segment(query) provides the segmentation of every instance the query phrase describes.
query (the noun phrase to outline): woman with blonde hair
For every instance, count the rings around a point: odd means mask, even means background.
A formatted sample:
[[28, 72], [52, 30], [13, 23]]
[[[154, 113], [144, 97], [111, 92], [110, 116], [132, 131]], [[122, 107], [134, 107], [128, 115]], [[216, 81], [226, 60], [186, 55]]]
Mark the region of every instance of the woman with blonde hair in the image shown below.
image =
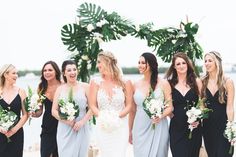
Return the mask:
[[[24, 107], [24, 103], [26, 96], [26, 94], [24, 90], [15, 85], [18, 77], [17, 71], [15, 67], [11, 64], [5, 64], [0, 70], [0, 106], [5, 110], [14, 112], [17, 116], [18, 121], [17, 122], [11, 129], [7, 131], [0, 128], [0, 152], [1, 156], [8, 157], [22, 157], [23, 155], [23, 149], [24, 137], [23, 126], [27, 120], [28, 116], [26, 111]], [[7, 138], [11, 139], [10, 143]]]
[[102, 157], [125, 157], [126, 149], [128, 145], [128, 122], [127, 115], [131, 109], [132, 103], [132, 88], [131, 81], [123, 79], [121, 73], [120, 69], [117, 64], [117, 60], [113, 54], [110, 52], [103, 51], [98, 54], [97, 63], [97, 67], [102, 77], [92, 79], [90, 83], [89, 101], [90, 107], [97, 118], [97, 126], [98, 144], [100, 151]]
[[203, 97], [205, 97], [207, 101], [207, 107], [214, 111], [209, 113], [209, 119], [204, 119], [203, 124], [203, 134], [205, 146], [209, 157], [214, 157], [218, 156], [223, 157], [230, 157], [233, 155], [228, 153], [230, 148], [230, 144], [227, 139], [223, 136], [227, 121], [233, 122], [234, 118], [234, 97], [235, 93], [233, 81], [228, 77], [225, 76], [223, 71], [222, 64], [222, 59], [219, 53], [215, 51], [210, 52], [205, 54], [204, 58], [206, 73], [203, 77], [202, 81], [203, 85], [202, 91]]

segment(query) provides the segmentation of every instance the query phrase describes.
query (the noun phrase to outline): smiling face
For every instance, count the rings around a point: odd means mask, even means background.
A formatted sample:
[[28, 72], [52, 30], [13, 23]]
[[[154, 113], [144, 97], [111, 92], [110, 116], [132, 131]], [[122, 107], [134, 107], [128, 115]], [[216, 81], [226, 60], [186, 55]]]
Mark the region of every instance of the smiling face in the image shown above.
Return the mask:
[[206, 56], [205, 54], [204, 60], [204, 64], [207, 72], [212, 72], [216, 70], [216, 62], [213, 57], [214, 56], [212, 56], [208, 54]]
[[175, 67], [177, 74], [183, 74], [187, 73], [188, 67], [186, 62], [183, 58], [177, 57], [175, 61], [174, 67]]
[[76, 82], [77, 80], [77, 76], [78, 72], [77, 68], [75, 64], [68, 64], [67, 66], [66, 64], [64, 75], [66, 78], [67, 82]]
[[56, 71], [55, 70], [51, 64], [47, 64], [47, 66], [46, 64], [43, 70], [43, 74], [44, 78], [48, 81], [55, 79], [56, 75]]
[[13, 67], [9, 68], [9, 69], [4, 75], [6, 81], [10, 83], [8, 84], [15, 84], [18, 77], [17, 71], [15, 67]]
[[105, 59], [104, 61], [103, 57], [98, 57], [97, 62], [97, 67], [99, 72], [103, 75], [105, 74], [107, 70], [105, 69], [107, 69], [105, 63]]
[[142, 55], [139, 59], [138, 64], [138, 69], [140, 74], [144, 74], [146, 72], [150, 70], [150, 68], [148, 64], [143, 56]]

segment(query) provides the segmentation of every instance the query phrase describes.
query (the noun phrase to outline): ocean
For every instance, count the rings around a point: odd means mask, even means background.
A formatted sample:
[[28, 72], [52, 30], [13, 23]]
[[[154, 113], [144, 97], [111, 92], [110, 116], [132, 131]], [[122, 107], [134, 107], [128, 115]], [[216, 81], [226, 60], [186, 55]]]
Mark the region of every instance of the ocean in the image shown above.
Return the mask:
[[[41, 126], [42, 116], [38, 118], [32, 118], [30, 125], [29, 126], [28, 120], [24, 126], [24, 151], [27, 152], [36, 152], [35, 157], [39, 157], [39, 150], [40, 138]], [[17, 83], [18, 86], [26, 90], [26, 92], [29, 85], [31, 88], [36, 90], [37, 88], [37, 86], [40, 80], [40, 78], [36, 76], [32, 75], [26, 75], [28, 76], [18, 78]], [[129, 79], [133, 81], [134, 81], [141, 77], [140, 75], [125, 75], [125, 78]], [[228, 75], [234, 82], [236, 87], [236, 73], [226, 73], [227, 77]], [[159, 74], [162, 76], [163, 76], [163, 74]], [[128, 148], [131, 150], [132, 150], [132, 148]], [[133, 156], [131, 155], [129, 155], [129, 157]], [[236, 154], [233, 156], [236, 157]], [[23, 156], [26, 157], [26, 155]], [[171, 155], [168, 156], [171, 157]]]

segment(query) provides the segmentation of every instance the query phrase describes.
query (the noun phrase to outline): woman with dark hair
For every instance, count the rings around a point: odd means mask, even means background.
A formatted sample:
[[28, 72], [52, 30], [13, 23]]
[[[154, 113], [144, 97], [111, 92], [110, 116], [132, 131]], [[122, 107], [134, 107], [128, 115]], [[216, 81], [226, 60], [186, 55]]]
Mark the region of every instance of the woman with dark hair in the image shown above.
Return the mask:
[[[88, 93], [89, 87], [88, 83], [81, 82], [77, 81], [78, 70], [77, 69], [77, 64], [72, 60], [67, 60], [62, 63], [62, 71], [63, 79], [65, 83], [60, 85], [56, 90], [55, 95], [53, 101], [52, 111], [52, 115], [58, 120], [57, 135], [57, 139], [58, 153], [60, 157], [85, 157], [88, 155], [89, 139], [89, 126], [88, 121], [93, 113], [89, 109], [87, 112], [88, 102]], [[76, 115], [68, 115], [71, 117], [67, 118], [60, 116], [68, 110], [68, 114], [78, 112], [74, 110], [73, 105], [71, 108], [71, 104], [78, 106], [79, 110], [79, 114], [76, 118]], [[59, 103], [63, 100], [66, 104], [67, 108], [60, 108]], [[70, 103], [66, 103], [67, 101]]]
[[208, 157], [231, 157], [234, 155], [228, 153], [230, 148], [230, 142], [223, 136], [226, 126], [227, 122], [233, 122], [234, 118], [234, 98], [235, 92], [233, 80], [226, 76], [225, 76], [223, 71], [222, 64], [222, 59], [219, 53], [215, 51], [210, 52], [205, 54], [204, 58], [205, 64], [206, 74], [204, 75], [202, 80], [203, 84], [202, 92], [203, 96], [207, 99], [207, 107], [213, 110], [209, 115], [209, 119], [204, 119], [203, 124], [203, 133], [204, 141], [207, 153], [208, 153]]
[[195, 106], [199, 99], [200, 92], [202, 85], [201, 81], [196, 75], [192, 64], [190, 60], [186, 54], [182, 52], [177, 52], [173, 57], [171, 65], [168, 70], [165, 76], [169, 82], [171, 86], [172, 92], [173, 106], [174, 108], [172, 117], [170, 123], [170, 146], [173, 157], [199, 157], [199, 152], [201, 145], [202, 141], [201, 132], [201, 126], [198, 121], [191, 124], [194, 128], [192, 132], [192, 137], [193, 138], [189, 139], [190, 130], [189, 129], [188, 118], [186, 114], [187, 109], [191, 106]]
[[[47, 61], [43, 66], [41, 72], [41, 80], [38, 86], [38, 93], [41, 94], [45, 95], [46, 99], [43, 101], [43, 105], [45, 109], [43, 116], [41, 128], [42, 128], [41, 134], [41, 138], [40, 149], [41, 157], [58, 157], [57, 146], [56, 138], [57, 128], [58, 121], [52, 116], [51, 112], [54, 95], [55, 92], [57, 88], [61, 83], [61, 73], [59, 68], [57, 64], [53, 61]], [[39, 117], [42, 115], [43, 111], [43, 107], [41, 107], [37, 112], [33, 113], [28, 113], [33, 117]]]
[[[138, 66], [139, 71], [143, 76], [142, 78], [133, 84], [134, 90], [134, 96], [133, 96], [135, 104], [129, 116], [129, 132], [130, 134], [129, 139], [130, 143], [133, 143], [134, 153], [134, 157], [156, 157], [158, 156], [163, 157], [167, 157], [168, 155], [169, 137], [167, 116], [172, 112], [171, 89], [170, 85], [166, 80], [162, 79], [158, 76], [158, 65], [156, 57], [152, 53], [146, 52], [141, 55], [139, 59]], [[160, 100], [163, 104], [167, 101], [166, 107], [160, 117], [154, 117], [152, 120], [145, 112], [143, 106], [143, 102], [146, 97], [149, 96], [151, 89], [154, 93], [155, 98]], [[155, 125], [155, 129], [153, 130], [152, 124]]]

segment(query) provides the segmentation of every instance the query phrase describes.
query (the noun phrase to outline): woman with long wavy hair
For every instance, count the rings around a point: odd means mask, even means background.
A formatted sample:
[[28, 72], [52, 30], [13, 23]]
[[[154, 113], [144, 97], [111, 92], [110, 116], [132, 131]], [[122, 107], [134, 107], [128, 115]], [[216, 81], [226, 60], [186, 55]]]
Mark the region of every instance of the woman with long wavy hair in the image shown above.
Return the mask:
[[172, 89], [172, 94], [173, 104], [174, 108], [172, 117], [170, 123], [170, 147], [173, 157], [199, 157], [199, 152], [202, 142], [201, 126], [198, 121], [191, 124], [194, 129], [192, 131], [192, 137], [193, 138], [189, 139], [190, 130], [189, 127], [188, 118], [186, 114], [188, 108], [192, 106], [196, 106], [200, 96], [200, 92], [202, 85], [201, 81], [196, 75], [191, 61], [186, 54], [182, 52], [177, 52], [173, 57], [171, 65], [167, 72], [165, 77], [166, 77], [170, 84]]
[[235, 93], [233, 80], [226, 76], [225, 76], [223, 71], [222, 64], [222, 59], [219, 53], [215, 51], [210, 52], [205, 54], [204, 58], [206, 73], [202, 78], [203, 86], [202, 91], [203, 97], [205, 97], [207, 101], [207, 107], [214, 111], [209, 113], [209, 119], [204, 119], [203, 124], [203, 133], [204, 141], [207, 153], [208, 153], [208, 157], [230, 157], [233, 155], [228, 153], [230, 148], [230, 144], [227, 139], [223, 136], [227, 121], [233, 122], [234, 116], [234, 97]]
[[98, 144], [100, 151], [102, 157], [124, 157], [126, 153], [126, 149], [128, 145], [128, 120], [127, 115], [130, 111], [132, 104], [132, 85], [130, 80], [124, 80], [116, 59], [112, 52], [103, 51], [98, 54], [97, 63], [97, 67], [102, 77], [93, 78], [90, 83], [89, 98], [89, 103], [92, 110], [95, 116], [97, 116], [97, 126]]
[[[167, 119], [168, 115], [172, 112], [171, 87], [167, 81], [158, 76], [158, 65], [157, 60], [154, 54], [148, 52], [144, 52], [140, 57], [138, 63], [138, 67], [139, 71], [142, 76], [143, 77], [133, 83], [134, 91], [134, 96], [133, 96], [135, 104], [132, 109], [129, 116], [129, 130], [130, 134], [129, 141], [133, 144], [134, 152], [134, 157], [168, 157], [169, 135], [168, 128], [169, 128]], [[160, 105], [166, 106], [163, 112], [160, 116], [156, 116], [151, 118], [146, 114], [144, 110], [143, 103], [146, 97], [150, 95], [152, 90], [155, 98], [159, 101], [156, 101], [163, 104], [155, 104]]]

